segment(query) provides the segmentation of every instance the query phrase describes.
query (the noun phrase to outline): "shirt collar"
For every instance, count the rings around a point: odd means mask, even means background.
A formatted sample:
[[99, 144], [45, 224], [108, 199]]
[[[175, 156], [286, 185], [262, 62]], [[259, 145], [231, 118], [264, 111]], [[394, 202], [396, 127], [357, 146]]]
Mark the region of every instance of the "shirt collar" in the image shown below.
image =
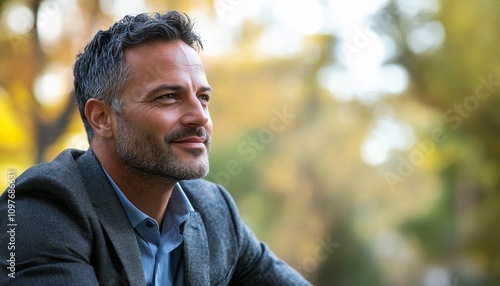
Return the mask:
[[[179, 183], [176, 183], [172, 191], [163, 220], [165, 224], [165, 216], [169, 213], [174, 221], [175, 224], [179, 225], [186, 221], [187, 219], [194, 210], [190, 202]], [[124, 208], [131, 225], [134, 229], [147, 218], [152, 219], [132, 204], [129, 200], [123, 193], [110, 176], [105, 169], [101, 166], [109, 181], [118, 196], [121, 203]]]
[[180, 225], [181, 223], [185, 222], [192, 212], [194, 212], [194, 209], [191, 204], [185, 193], [178, 182], [174, 187], [167, 207], [167, 211], [171, 214], [174, 219], [175, 223]]

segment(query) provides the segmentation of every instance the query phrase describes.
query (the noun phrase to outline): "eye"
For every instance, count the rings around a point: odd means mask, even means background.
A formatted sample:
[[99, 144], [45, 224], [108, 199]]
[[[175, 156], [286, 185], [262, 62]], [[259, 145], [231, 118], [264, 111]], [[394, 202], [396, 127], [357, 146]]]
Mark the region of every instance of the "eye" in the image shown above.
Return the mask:
[[170, 100], [175, 99], [175, 96], [177, 96], [173, 93], [168, 93], [170, 94], [165, 94], [158, 97], [157, 99], [162, 100]]
[[199, 96], [199, 97], [201, 101], [209, 102], [210, 100], [210, 95], [204, 94], [202, 95]]

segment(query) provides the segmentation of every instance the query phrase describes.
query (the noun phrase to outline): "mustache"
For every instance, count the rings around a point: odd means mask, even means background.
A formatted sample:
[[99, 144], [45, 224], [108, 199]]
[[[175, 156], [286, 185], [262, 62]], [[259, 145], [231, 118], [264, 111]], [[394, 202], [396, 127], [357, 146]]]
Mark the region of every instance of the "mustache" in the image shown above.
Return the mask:
[[184, 138], [196, 136], [197, 137], [204, 137], [205, 139], [204, 143], [206, 144], [210, 142], [210, 137], [207, 133], [205, 129], [202, 127], [184, 127], [182, 128], [174, 131], [165, 138], [165, 142], [170, 142], [183, 139]]

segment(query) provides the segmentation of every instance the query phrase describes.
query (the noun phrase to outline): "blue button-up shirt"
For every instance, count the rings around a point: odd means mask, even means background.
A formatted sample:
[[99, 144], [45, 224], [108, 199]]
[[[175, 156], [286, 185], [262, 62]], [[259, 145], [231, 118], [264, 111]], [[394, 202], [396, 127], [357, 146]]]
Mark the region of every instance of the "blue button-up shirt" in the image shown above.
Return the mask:
[[145, 214], [134, 206], [123, 193], [105, 170], [105, 172], [111, 184], [116, 192], [124, 208], [132, 227], [133, 227], [138, 243], [145, 275], [146, 283], [149, 286], [172, 285], [183, 285], [183, 250], [182, 246], [183, 238], [180, 232], [180, 227], [187, 219], [194, 210], [184, 192], [179, 184], [175, 185], [172, 191], [162, 223], [161, 232], [157, 221]]

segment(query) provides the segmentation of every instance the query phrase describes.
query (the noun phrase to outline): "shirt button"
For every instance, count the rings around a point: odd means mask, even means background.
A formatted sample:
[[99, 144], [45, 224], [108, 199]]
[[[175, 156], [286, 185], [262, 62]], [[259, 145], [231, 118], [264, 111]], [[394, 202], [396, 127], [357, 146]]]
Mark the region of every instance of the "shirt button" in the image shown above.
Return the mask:
[[146, 223], [146, 226], [149, 228], [153, 228], [154, 227], [154, 223], [148, 220]]

